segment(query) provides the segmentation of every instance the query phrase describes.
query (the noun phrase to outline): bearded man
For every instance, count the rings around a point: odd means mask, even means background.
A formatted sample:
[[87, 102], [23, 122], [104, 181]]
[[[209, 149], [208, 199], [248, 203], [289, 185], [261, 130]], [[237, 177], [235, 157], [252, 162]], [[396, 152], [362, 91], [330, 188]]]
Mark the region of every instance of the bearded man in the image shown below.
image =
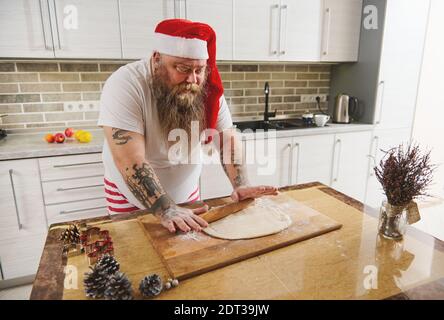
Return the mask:
[[[104, 128], [105, 139], [103, 151], [103, 161], [105, 169], [105, 190], [110, 214], [135, 211], [141, 209], [148, 209], [158, 217], [162, 225], [171, 232], [178, 230], [186, 232], [193, 230], [199, 231], [208, 224], [196, 214], [206, 212], [207, 206], [192, 210], [177, 205], [199, 201], [199, 179], [202, 167], [201, 163], [176, 163], [169, 158], [169, 150], [172, 145], [168, 138], [172, 130], [179, 129], [185, 131], [189, 136], [192, 132], [192, 122], [197, 123], [200, 131], [204, 129], [213, 129], [220, 133], [229, 132], [232, 127], [231, 115], [224, 97], [222, 84], [216, 63], [216, 36], [214, 30], [206, 24], [179, 19], [171, 19], [160, 22], [155, 29], [155, 40], [152, 57], [130, 63], [120, 68], [110, 76], [106, 82], [101, 95], [99, 125]], [[228, 160], [222, 159], [222, 165], [233, 187], [232, 199], [236, 201], [277, 193], [277, 188], [270, 186], [248, 186], [243, 165], [232, 161], [235, 150], [240, 146], [237, 136], [233, 134], [227, 138], [220, 139], [220, 154], [228, 154]], [[197, 146], [191, 146], [191, 150], [198, 150]]]

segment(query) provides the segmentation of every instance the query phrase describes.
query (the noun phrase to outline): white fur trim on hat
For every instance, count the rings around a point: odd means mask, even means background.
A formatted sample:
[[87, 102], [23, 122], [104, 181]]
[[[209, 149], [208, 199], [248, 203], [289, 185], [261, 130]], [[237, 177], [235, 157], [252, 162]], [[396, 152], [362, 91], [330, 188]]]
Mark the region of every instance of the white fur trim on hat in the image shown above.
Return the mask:
[[191, 39], [180, 37], [167, 35], [162, 33], [157, 33], [157, 31], [154, 35], [155, 43], [154, 50], [164, 54], [180, 57], [194, 59], [200, 59], [205, 60], [209, 58], [207, 48], [207, 42], [196, 38]]

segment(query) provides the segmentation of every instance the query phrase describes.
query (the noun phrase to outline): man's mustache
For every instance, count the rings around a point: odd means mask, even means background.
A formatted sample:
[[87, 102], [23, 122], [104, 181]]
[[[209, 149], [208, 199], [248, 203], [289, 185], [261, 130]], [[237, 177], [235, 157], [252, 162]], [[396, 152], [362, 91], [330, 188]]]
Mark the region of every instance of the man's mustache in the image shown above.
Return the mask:
[[187, 91], [194, 93], [198, 93], [201, 92], [202, 88], [197, 84], [193, 83], [184, 83], [176, 86], [175, 87], [173, 91], [175, 92], [173, 93], [181, 93]]

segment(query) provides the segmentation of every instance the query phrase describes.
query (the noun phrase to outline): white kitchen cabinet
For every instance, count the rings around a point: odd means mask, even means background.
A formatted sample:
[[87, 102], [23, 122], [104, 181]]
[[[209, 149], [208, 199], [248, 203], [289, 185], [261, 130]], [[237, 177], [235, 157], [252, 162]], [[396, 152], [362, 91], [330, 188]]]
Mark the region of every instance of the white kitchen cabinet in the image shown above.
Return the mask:
[[56, 223], [108, 215], [106, 199], [104, 189], [104, 169], [101, 153], [62, 156], [43, 158], [38, 159], [41, 176], [43, 196], [48, 223], [48, 225]]
[[248, 179], [251, 185], [271, 185], [279, 187], [287, 186], [291, 184], [291, 178], [290, 173], [292, 169], [291, 155], [293, 147], [293, 137], [285, 137], [287, 138], [265, 139], [257, 138], [254, 140], [249, 140], [245, 141], [244, 156]]
[[47, 228], [37, 163], [35, 159], [23, 160], [0, 161], [0, 186], [2, 191], [0, 197], [0, 261], [4, 280], [22, 276], [32, 275], [36, 272], [38, 263], [46, 236]]
[[412, 127], [413, 121], [421, 66], [424, 46], [430, 1], [426, 0], [389, 0], [387, 4], [378, 81], [374, 118], [373, 122], [377, 125], [377, 129], [391, 129]]
[[0, 161], [0, 185], [2, 191], [0, 195], [0, 240], [14, 238], [26, 237], [46, 230], [46, 223], [43, 204], [41, 188], [37, 163], [35, 159], [23, 160]]
[[234, 55], [234, 60], [250, 60], [273, 61], [278, 61], [279, 57], [278, 53], [279, 47], [279, 18], [281, 10], [279, 0], [241, 0], [234, 0]]
[[120, 16], [122, 43], [122, 53], [124, 59], [139, 59], [148, 57], [152, 54], [155, 28], [159, 22], [165, 19], [175, 18], [174, 11], [176, 0], [157, 0], [153, 1], [139, 0], [121, 0], [119, 8], [120, 12]]
[[[49, 0], [49, 8], [50, 6], [52, 32], [53, 36], [55, 57], [60, 58], [121, 58], [121, 49], [119, 19], [118, 0], [96, 0], [92, 1], [82, 0]], [[144, 34], [148, 30], [141, 30]]]
[[323, 0], [323, 14], [321, 61], [357, 61], [358, 57], [360, 32], [361, 26], [362, 4], [362, 0]]
[[220, 154], [214, 148], [213, 151], [205, 151], [203, 159], [203, 163], [200, 181], [200, 190], [201, 200], [227, 196], [231, 194], [233, 190], [231, 183], [226, 175], [220, 162]]
[[278, 53], [280, 61], [320, 61], [320, 56], [321, 19], [322, 11], [322, 0], [299, 0], [295, 1], [287, 0], [282, 0], [280, 6], [280, 17], [279, 44]]
[[298, 184], [318, 181], [326, 185], [329, 185], [331, 180], [332, 166], [331, 168], [333, 154], [334, 136], [333, 134], [326, 134], [324, 135], [306, 136], [294, 137], [292, 144], [292, 162], [291, 179], [290, 184]]
[[2, 57], [24, 57], [47, 58], [53, 58], [54, 54], [53, 45], [50, 27], [47, 2], [42, 0], [0, 0], [0, 51]]
[[215, 30], [217, 47], [216, 58], [218, 60], [233, 60], [233, 0], [214, 0], [210, 1], [204, 0], [181, 0], [176, 7], [183, 8], [179, 5], [182, 4], [185, 8], [185, 18], [194, 21], [206, 23], [210, 25]]
[[321, 0], [300, 0], [296, 1], [280, 0], [263, 0], [259, 1], [249, 0], [244, 1], [234, 0], [234, 60], [277, 61], [320, 61], [321, 13]]
[[379, 166], [380, 161], [384, 156], [386, 151], [387, 151], [402, 144], [406, 145], [410, 142], [411, 130], [407, 127], [402, 129], [375, 130], [372, 138], [370, 158], [368, 171], [368, 175], [366, 191], [366, 195], [364, 203], [369, 206], [375, 208], [379, 208], [384, 198], [385, 198], [382, 187], [375, 175], [373, 169], [375, 166]]
[[364, 201], [366, 187], [371, 138], [372, 134], [370, 130], [369, 131], [342, 133], [335, 135], [332, 169], [332, 178], [330, 186], [335, 189], [359, 201]]
[[[247, 171], [249, 180], [252, 185], [274, 185], [280, 187], [317, 181], [329, 185], [331, 180], [334, 134], [324, 134], [326, 135], [301, 136], [277, 138], [275, 144], [266, 139], [246, 140], [245, 156], [247, 161]], [[248, 157], [252, 157], [252, 160], [248, 161]]]

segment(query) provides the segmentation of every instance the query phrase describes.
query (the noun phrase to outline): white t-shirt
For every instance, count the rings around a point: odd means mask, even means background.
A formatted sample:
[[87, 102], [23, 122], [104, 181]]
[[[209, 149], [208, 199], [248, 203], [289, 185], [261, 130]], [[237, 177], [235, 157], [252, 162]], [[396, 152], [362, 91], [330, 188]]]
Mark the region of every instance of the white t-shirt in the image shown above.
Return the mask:
[[[151, 164], [167, 194], [177, 203], [187, 202], [190, 194], [197, 189], [202, 167], [202, 163], [186, 164], [179, 164], [169, 161], [167, 143], [161, 137], [161, 129], [154, 100], [152, 96], [149, 81], [151, 75], [149, 59], [142, 59], [121, 67], [108, 78], [104, 86], [101, 96], [98, 126], [107, 126], [135, 132], [145, 136], [146, 160]], [[105, 177], [115, 183], [122, 194], [127, 198], [129, 202], [140, 208], [145, 208], [134, 196], [127, 186], [122, 176], [114, 163], [107, 141], [105, 139], [102, 156], [105, 169]], [[219, 132], [232, 127], [232, 118], [224, 96], [220, 100], [220, 108], [216, 128]]]

